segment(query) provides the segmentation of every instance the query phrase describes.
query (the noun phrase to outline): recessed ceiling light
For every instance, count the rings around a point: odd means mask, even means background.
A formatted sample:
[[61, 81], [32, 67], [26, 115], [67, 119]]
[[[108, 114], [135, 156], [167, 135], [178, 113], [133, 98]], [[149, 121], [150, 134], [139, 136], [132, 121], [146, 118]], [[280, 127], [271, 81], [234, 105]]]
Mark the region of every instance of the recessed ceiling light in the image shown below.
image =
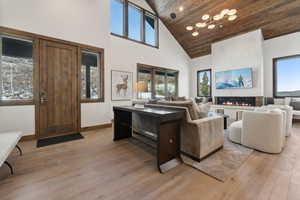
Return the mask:
[[189, 31], [193, 30], [193, 26], [188, 26], [185, 28]]
[[237, 15], [232, 15], [228, 17], [228, 20], [231, 21], [235, 20], [237, 17]]
[[237, 12], [237, 10], [236, 9], [232, 9], [228, 11], [230, 12], [226, 13], [231, 16], [231, 15], [235, 15]]
[[227, 14], [228, 14], [229, 10], [230, 9], [225, 9], [221, 11], [221, 15], [223, 15], [223, 16]]
[[214, 24], [210, 24], [208, 27], [208, 29], [214, 29], [215, 27], [215, 25]]
[[207, 20], [211, 17], [207, 14], [206, 14], [202, 16], [202, 20]]
[[196, 27], [201, 28], [202, 28], [206, 27], [206, 23], [202, 23], [200, 22], [196, 24]]
[[216, 21], [217, 21], [223, 18], [223, 16], [219, 14], [216, 15], [212, 18]]
[[179, 9], [180, 13], [181, 12], [184, 10], [183, 6], [180, 6]]
[[193, 36], [195, 37], [199, 35], [199, 32], [196, 31], [192, 33], [192, 37]]

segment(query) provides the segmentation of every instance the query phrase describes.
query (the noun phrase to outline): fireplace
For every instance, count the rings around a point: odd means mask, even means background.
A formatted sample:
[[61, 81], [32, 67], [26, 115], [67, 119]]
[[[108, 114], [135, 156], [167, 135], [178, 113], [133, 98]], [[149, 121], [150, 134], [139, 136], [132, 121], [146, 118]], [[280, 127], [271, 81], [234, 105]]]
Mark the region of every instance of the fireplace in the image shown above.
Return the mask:
[[263, 97], [215, 97], [215, 104], [220, 105], [237, 106], [262, 106], [263, 101]]

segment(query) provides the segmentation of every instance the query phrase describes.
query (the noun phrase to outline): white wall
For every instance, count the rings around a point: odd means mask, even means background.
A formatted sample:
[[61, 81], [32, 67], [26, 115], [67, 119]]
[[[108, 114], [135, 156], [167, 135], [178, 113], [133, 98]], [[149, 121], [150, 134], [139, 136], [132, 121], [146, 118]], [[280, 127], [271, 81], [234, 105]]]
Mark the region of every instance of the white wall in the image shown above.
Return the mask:
[[229, 70], [234, 69], [248, 68], [252, 68], [253, 72], [253, 88], [247, 89], [223, 89], [225, 90], [215, 89], [215, 75], [212, 76], [212, 94], [215, 96], [263, 96], [263, 39], [262, 35], [261, 30], [257, 30], [248, 33], [225, 40], [212, 44], [212, 64], [214, 72]]
[[[212, 68], [212, 96], [263, 96], [264, 92], [263, 81], [263, 40], [261, 30], [257, 30], [225, 40], [212, 44], [212, 54], [207, 56], [200, 57], [192, 60], [191, 63], [191, 89], [190, 93], [193, 98], [197, 95], [197, 78], [196, 71], [203, 69]], [[229, 89], [219, 90], [215, 89], [215, 72], [243, 68], [253, 68], [253, 88], [247, 89]]]
[[212, 64], [212, 56], [210, 55], [206, 55], [208, 56], [204, 56], [193, 59], [192, 60], [190, 64], [190, 97], [194, 99], [196, 96], [197, 98], [197, 71], [203, 70], [206, 69], [210, 69], [213, 67]]
[[[263, 41], [262, 46], [262, 51], [260, 50], [256, 53], [260, 53], [263, 58], [263, 69], [261, 69], [263, 84], [263, 95], [271, 97], [273, 96], [273, 58], [275, 58], [300, 54], [300, 32], [290, 34]], [[197, 77], [196, 73], [198, 70], [210, 68], [215, 68], [215, 63], [220, 63], [221, 66], [220, 60], [216, 60], [216, 58], [212, 54], [207, 56], [200, 57], [198, 58], [192, 59], [191, 64], [190, 75], [191, 79], [190, 86], [190, 93], [191, 97], [195, 97], [197, 94]], [[226, 57], [224, 62], [228, 62], [233, 63], [242, 61], [245, 62], [249, 62], [249, 57], [244, 55], [245, 56], [240, 56], [240, 52], [233, 50], [235, 54], [233, 59], [230, 55], [225, 54], [221, 54], [222, 57]], [[244, 35], [238, 36], [241, 40], [241, 47], [244, 47], [244, 49], [240, 49], [243, 55], [249, 48], [249, 40], [244, 39]], [[234, 43], [228, 43], [228, 49], [234, 49]], [[225, 91], [224, 89], [224, 96], [227, 96], [228, 94], [232, 94], [229, 90]], [[252, 53], [258, 57], [261, 57], [254, 52]], [[232, 68], [229, 66], [223, 68], [227, 69]], [[250, 91], [245, 89], [244, 91]], [[252, 45], [258, 46], [257, 44]], [[221, 61], [223, 62], [223, 58]], [[238, 91], [238, 95], [240, 94]], [[257, 42], [260, 43], [260, 41]]]
[[[16, 0], [0, 0], [0, 22], [2, 26], [12, 28], [48, 36], [99, 47], [105, 49], [105, 103], [81, 104], [81, 114], [82, 126], [83, 127], [109, 123], [112, 118], [112, 105], [123, 104], [130, 104], [130, 102], [111, 102], [110, 89], [110, 77], [111, 69], [115, 69], [133, 72], [134, 81], [136, 81], [136, 63], [141, 63], [180, 70], [179, 77], [180, 86], [179, 91], [179, 96], [190, 96], [187, 89], [188, 85], [189, 65], [190, 59], [166, 28], [161, 22], [159, 27], [160, 41], [160, 49], [150, 47], [110, 35], [110, 0], [50, 0], [46, 1], [34, 0], [28, 0], [24, 1]], [[0, 122], [0, 131], [13, 130], [17, 127], [21, 130], [32, 130], [32, 135], [34, 131], [34, 110], [32, 106], [25, 113], [27, 113], [29, 122], [24, 125], [21, 115], [24, 112], [25, 106], [21, 106], [16, 108], [8, 107], [0, 107], [0, 118], [5, 117], [1, 114], [4, 113], [14, 120], [6, 120], [5, 128], [3, 128], [2, 119]], [[133, 2], [150, 10], [145, 0], [133, 0]], [[14, 109], [14, 113], [9, 111]]]
[[264, 75], [265, 83], [265, 96], [273, 97], [273, 58], [275, 58], [293, 55], [300, 54], [300, 32], [296, 33], [290, 34], [275, 38], [267, 40], [264, 41], [264, 65], [265, 77]]

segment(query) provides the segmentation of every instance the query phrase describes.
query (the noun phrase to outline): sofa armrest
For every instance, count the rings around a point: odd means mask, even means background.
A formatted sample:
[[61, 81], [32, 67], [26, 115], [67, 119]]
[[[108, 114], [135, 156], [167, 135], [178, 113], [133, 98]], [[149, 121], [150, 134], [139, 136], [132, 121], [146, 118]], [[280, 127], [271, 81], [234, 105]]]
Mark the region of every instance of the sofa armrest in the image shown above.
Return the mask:
[[196, 125], [200, 125], [204, 123], [215, 121], [221, 120], [223, 121], [224, 119], [220, 116], [212, 116], [203, 118], [195, 120], [194, 120], [188, 123], [190, 123]]

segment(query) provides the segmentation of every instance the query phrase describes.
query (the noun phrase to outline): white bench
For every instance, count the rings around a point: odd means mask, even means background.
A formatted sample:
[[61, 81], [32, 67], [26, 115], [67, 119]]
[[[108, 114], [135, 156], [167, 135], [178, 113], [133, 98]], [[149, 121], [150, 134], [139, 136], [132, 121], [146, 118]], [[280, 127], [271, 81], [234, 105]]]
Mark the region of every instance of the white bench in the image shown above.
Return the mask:
[[12, 151], [16, 148], [19, 150], [20, 154], [21, 155], [22, 155], [22, 151], [20, 147], [17, 145], [19, 141], [23, 135], [22, 132], [9, 132], [5, 133], [0, 133], [0, 167], [4, 164], [6, 164], [10, 169], [12, 175], [13, 173], [13, 169], [10, 163], [6, 161], [6, 160]]

